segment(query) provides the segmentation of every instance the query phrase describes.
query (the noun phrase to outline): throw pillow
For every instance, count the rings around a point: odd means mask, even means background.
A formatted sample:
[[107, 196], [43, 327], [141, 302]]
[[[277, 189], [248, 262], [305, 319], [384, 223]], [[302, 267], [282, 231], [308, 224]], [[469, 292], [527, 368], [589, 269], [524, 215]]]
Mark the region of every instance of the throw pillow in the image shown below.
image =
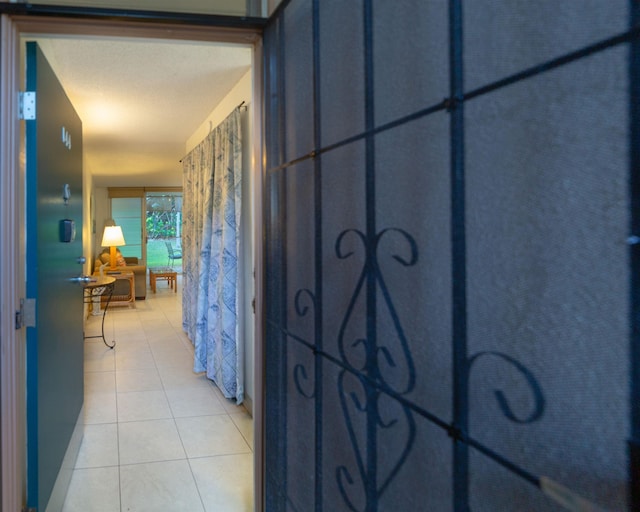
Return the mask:
[[125, 266], [127, 265], [126, 261], [120, 251], [118, 250], [116, 253], [116, 265], [119, 266]]

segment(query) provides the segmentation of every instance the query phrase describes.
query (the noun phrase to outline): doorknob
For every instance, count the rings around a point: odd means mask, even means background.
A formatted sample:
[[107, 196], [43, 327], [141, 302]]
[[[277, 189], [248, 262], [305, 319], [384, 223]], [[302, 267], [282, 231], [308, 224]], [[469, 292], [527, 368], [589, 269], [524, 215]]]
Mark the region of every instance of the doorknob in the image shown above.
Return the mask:
[[79, 275], [81, 276], [74, 277], [69, 279], [69, 281], [82, 284], [86, 284], [97, 280], [91, 276], [86, 275], [88, 276]]
[[85, 264], [86, 262], [86, 257], [82, 256], [81, 256], [77, 258], [76, 262], [79, 264]]

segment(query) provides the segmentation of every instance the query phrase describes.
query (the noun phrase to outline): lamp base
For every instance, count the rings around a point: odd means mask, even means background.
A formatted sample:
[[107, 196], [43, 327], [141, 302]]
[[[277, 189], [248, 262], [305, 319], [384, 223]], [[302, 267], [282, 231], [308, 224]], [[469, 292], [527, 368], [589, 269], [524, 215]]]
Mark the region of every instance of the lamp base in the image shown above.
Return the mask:
[[115, 270], [116, 268], [116, 246], [110, 246], [110, 270]]

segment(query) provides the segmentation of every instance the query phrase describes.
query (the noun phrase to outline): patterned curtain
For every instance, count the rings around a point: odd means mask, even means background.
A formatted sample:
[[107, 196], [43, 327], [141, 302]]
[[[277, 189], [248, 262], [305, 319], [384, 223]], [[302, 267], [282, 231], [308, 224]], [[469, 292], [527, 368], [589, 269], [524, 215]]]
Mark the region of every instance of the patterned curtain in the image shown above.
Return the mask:
[[236, 110], [216, 128], [193, 150], [183, 160], [183, 260], [184, 274], [183, 299], [183, 327], [195, 347], [194, 372], [204, 372], [215, 383], [227, 398], [235, 398], [238, 404], [243, 401], [243, 352], [238, 333], [238, 261], [240, 238], [242, 143], [240, 124], [240, 109]]

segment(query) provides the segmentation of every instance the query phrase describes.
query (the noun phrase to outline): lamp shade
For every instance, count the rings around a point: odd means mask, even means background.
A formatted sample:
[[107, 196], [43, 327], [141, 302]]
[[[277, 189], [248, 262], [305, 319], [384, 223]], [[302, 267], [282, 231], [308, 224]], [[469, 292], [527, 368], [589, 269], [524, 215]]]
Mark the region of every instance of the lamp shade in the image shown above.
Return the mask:
[[126, 245], [125, 242], [121, 227], [119, 226], [105, 226], [101, 245], [104, 247], [121, 246]]

